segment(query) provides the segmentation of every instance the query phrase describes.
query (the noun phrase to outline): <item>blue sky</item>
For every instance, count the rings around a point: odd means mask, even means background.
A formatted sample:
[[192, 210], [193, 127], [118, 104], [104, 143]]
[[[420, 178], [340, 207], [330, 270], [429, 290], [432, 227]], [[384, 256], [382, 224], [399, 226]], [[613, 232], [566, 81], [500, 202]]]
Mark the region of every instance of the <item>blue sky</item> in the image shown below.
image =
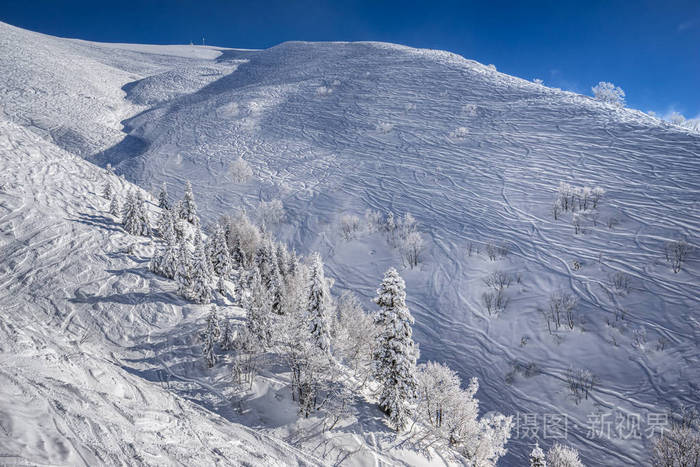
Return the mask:
[[500, 71], [529, 79], [539, 77], [549, 85], [588, 94], [595, 83], [602, 80], [614, 82], [625, 90], [629, 107], [665, 114], [675, 109], [690, 118], [700, 115], [700, 0], [633, 1], [531, 1], [527, 2], [491, 1], [365, 1], [261, 0], [246, 2], [220, 0], [115, 2], [111, 1], [1, 0], [0, 19], [14, 25], [54, 35], [101, 41], [151, 43], [200, 43], [204, 35], [207, 44], [243, 48], [265, 48], [287, 40], [378, 40], [451, 51], [486, 64], [494, 63]]

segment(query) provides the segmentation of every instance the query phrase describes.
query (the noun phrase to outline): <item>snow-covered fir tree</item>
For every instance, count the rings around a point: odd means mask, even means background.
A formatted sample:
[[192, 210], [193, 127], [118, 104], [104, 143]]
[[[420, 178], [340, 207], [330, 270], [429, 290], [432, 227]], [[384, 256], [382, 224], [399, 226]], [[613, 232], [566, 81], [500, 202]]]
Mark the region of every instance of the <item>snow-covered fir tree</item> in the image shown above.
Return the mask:
[[231, 324], [229, 319], [224, 318], [223, 323], [220, 341], [220, 347], [223, 351], [227, 351], [231, 350], [233, 335]]
[[306, 321], [308, 322], [311, 335], [314, 342], [322, 351], [330, 351], [330, 336], [331, 300], [328, 282], [325, 277], [323, 267], [323, 263], [319, 254], [315, 253], [311, 256], [309, 294], [306, 313]]
[[181, 204], [179, 213], [181, 218], [189, 222], [194, 224], [198, 218], [197, 213], [197, 209], [194, 198], [191, 182], [188, 180], [185, 187], [184, 197]]
[[150, 236], [152, 232], [151, 231], [150, 223], [147, 208], [146, 210], [145, 200], [141, 191], [138, 191], [136, 198], [136, 207], [138, 223], [138, 227], [140, 231], [139, 235], [146, 236]]
[[175, 220], [171, 211], [167, 209], [162, 209], [157, 223], [159, 237], [160, 236], [165, 239], [171, 237], [176, 238], [175, 225]]
[[171, 206], [170, 205], [166, 182], [163, 182], [158, 196], [159, 204], [160, 209], [169, 210]]
[[258, 270], [254, 269], [251, 273], [250, 283], [242, 299], [243, 307], [246, 312], [247, 322], [246, 324], [252, 336], [254, 336], [262, 347], [266, 348], [270, 346], [272, 342], [273, 331], [272, 308], [272, 300], [267, 287], [263, 284], [262, 279]]
[[218, 276], [217, 284], [216, 288], [218, 293], [223, 297], [227, 297], [226, 296], [228, 292], [228, 289], [225, 278], [222, 274], [222, 276]]
[[103, 197], [107, 199], [112, 199], [113, 193], [112, 187], [110, 183], [106, 182], [103, 189]]
[[213, 271], [217, 276], [224, 277], [231, 271], [231, 260], [230, 255], [226, 241], [224, 229], [220, 224], [217, 224], [213, 234], [209, 240], [209, 247], [211, 262], [213, 267]]
[[529, 456], [530, 467], [546, 467], [546, 461], [545, 454], [539, 446], [538, 442], [536, 442], [534, 447]]
[[128, 191], [126, 199], [122, 211], [122, 223], [126, 231], [133, 235], [149, 236], [151, 233], [150, 224], [148, 218], [148, 214], [145, 207], [145, 201], [140, 191], [135, 194], [133, 191]]
[[188, 244], [184, 238], [181, 238], [178, 242], [178, 257], [175, 274], [175, 280], [178, 285], [178, 293], [185, 298], [189, 297], [192, 283], [192, 259]]
[[150, 271], [171, 279], [175, 279], [178, 268], [178, 263], [180, 258], [179, 245], [173, 225], [172, 218], [168, 210], [163, 210], [161, 220], [161, 225], [159, 229], [165, 243], [164, 247], [160, 252], [155, 255], [150, 264]]
[[289, 257], [289, 253], [287, 249], [283, 243], [278, 243], [277, 247], [276, 256], [278, 266], [278, 270], [283, 280], [285, 279], [288, 273]]
[[210, 312], [207, 317], [206, 327], [203, 333], [203, 354], [206, 362], [209, 368], [213, 367], [216, 361], [215, 350], [215, 344], [219, 341], [221, 334], [217, 312], [217, 308], [215, 304], [212, 304]]
[[120, 208], [118, 198], [114, 193], [111, 198], [109, 209], [110, 214], [115, 217], [118, 217], [120, 214]]
[[205, 304], [210, 302], [212, 297], [212, 276], [210, 270], [209, 260], [205, 252], [200, 229], [197, 228], [194, 241], [194, 250], [192, 258], [192, 268], [190, 294], [190, 299], [196, 302]]
[[415, 396], [416, 383], [415, 378], [418, 352], [412, 338], [412, 325], [414, 321], [406, 305], [405, 282], [394, 268], [390, 268], [385, 274], [380, 287], [377, 291], [378, 295], [374, 300], [380, 309], [375, 318], [379, 331], [377, 347], [375, 351], [373, 368], [376, 380], [380, 383], [379, 405], [389, 417], [390, 421], [397, 430], [402, 429], [408, 421], [409, 413], [409, 403]]
[[245, 266], [245, 256], [241, 248], [241, 243], [240, 238], [236, 237], [232, 244], [230, 248], [230, 257], [231, 265], [232, 269], [243, 269]]
[[132, 233], [137, 231], [138, 221], [138, 216], [136, 210], [136, 199], [133, 190], [129, 190], [126, 195], [122, 208], [122, 224], [124, 228], [128, 233]]

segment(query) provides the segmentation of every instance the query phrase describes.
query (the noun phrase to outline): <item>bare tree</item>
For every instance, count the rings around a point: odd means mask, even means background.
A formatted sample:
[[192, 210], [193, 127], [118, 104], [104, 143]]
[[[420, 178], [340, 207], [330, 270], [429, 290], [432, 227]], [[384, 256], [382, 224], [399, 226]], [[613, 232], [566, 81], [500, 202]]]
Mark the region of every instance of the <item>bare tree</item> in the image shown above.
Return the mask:
[[549, 305], [549, 314], [548, 318], [555, 326], [557, 330], [562, 326], [562, 322], [565, 320], [570, 329], [573, 329], [575, 324], [575, 310], [577, 303], [576, 297], [570, 293], [559, 290], [555, 292], [550, 296]]
[[413, 231], [407, 235], [404, 239], [401, 240], [401, 252], [404, 259], [408, 266], [412, 268], [416, 267], [422, 259], [422, 254], [424, 246], [424, 242], [422, 237], [419, 232]]
[[340, 220], [340, 225], [341, 233], [344, 239], [348, 241], [354, 238], [356, 234], [360, 229], [360, 220], [358, 216], [354, 215], [347, 214], [342, 216]]
[[665, 252], [666, 260], [671, 263], [674, 273], [680, 272], [683, 264], [692, 251], [693, 247], [683, 240], [675, 240], [677, 241], [668, 242], [665, 247]]
[[628, 295], [630, 288], [630, 276], [624, 272], [618, 271], [611, 275], [609, 279], [611, 287], [614, 293], [621, 295]]
[[566, 375], [566, 383], [572, 397], [577, 405], [581, 402], [582, 399], [588, 399], [588, 396], [595, 386], [596, 382], [596, 378], [589, 370], [577, 368], [578, 369], [569, 368]]

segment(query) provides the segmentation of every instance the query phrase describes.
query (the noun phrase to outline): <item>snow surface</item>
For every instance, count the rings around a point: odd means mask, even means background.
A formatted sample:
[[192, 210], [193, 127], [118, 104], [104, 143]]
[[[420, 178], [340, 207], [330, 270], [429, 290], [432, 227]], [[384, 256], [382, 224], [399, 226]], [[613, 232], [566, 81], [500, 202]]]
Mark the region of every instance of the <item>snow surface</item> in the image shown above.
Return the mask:
[[[53, 38], [0, 24], [2, 132], [2, 212], [3, 295], [0, 305], [11, 318], [3, 325], [3, 420], [10, 420], [8, 450], [38, 462], [79, 464], [78, 456], [110, 456], [129, 463], [128, 441], [141, 454], [164, 429], [153, 464], [175, 458], [187, 464], [193, 443], [205, 443], [212, 458], [225, 449], [240, 450], [241, 459], [263, 445], [267, 455], [290, 462], [303, 456], [260, 433], [265, 432], [308, 448], [291, 413], [286, 423], [261, 421], [260, 415], [284, 393], [272, 374], [258, 384], [248, 417], [231, 414], [216, 400], [224, 386], [199, 377], [183, 326], [202, 325], [204, 310], [173, 299], [167, 284], [143, 272], [152, 247], [146, 239], [130, 239], [114, 225], [97, 198], [105, 173], [62, 152], [56, 146], [103, 166], [107, 164], [148, 190], [167, 180], [171, 195], [179, 196], [186, 179], [192, 180], [201, 214], [209, 221], [234, 209], [280, 198], [287, 213], [277, 233], [304, 254], [318, 249], [335, 284], [334, 292], [350, 288], [369, 300], [389, 266], [401, 266], [401, 258], [378, 234], [364, 234], [349, 242], [342, 239], [337, 224], [342, 213], [362, 214], [367, 208], [413, 214], [428, 242], [424, 264], [402, 272], [423, 358], [447, 363], [466, 379], [479, 376], [481, 408], [506, 413], [568, 414], [570, 442], [580, 449], [585, 465], [645, 465], [648, 461], [648, 440], [589, 440], [586, 418], [597, 410], [649, 414], [699, 404], [700, 366], [698, 358], [700, 283], [697, 254], [675, 275], [663, 257], [664, 243], [682, 237], [696, 245], [700, 222], [700, 136], [632, 110], [616, 108], [582, 96], [518, 79], [449, 53], [378, 43], [285, 43], [262, 52], [215, 48], [102, 44]], [[575, 235], [568, 214], [555, 222], [550, 211], [560, 181], [606, 189], [597, 226], [589, 222], [584, 235]], [[580, 300], [576, 329], [551, 337], [540, 313], [553, 290], [569, 290]], [[510, 305], [499, 317], [488, 316], [480, 302], [486, 275], [497, 269], [520, 275], [522, 281], [509, 287]], [[382, 448], [369, 442], [382, 429], [370, 407], [364, 407], [367, 432], [337, 440], [341, 452], [364, 446], [369, 457], [348, 457], [358, 463], [369, 462]], [[564, 385], [567, 368], [589, 368], [599, 379], [591, 397], [576, 406]], [[168, 388], [163, 368], [170, 368], [183, 358], [195, 382]], [[246, 184], [234, 184], [226, 171], [239, 155], [252, 165], [256, 176]], [[533, 439], [511, 440], [503, 465], [517, 465], [527, 458]], [[630, 274], [632, 290], [626, 295], [612, 293], [609, 276], [618, 271]], [[487, 242], [508, 246], [508, 257], [490, 262], [483, 252]], [[508, 372], [534, 361], [538, 374], [505, 382]], [[142, 436], [127, 428], [147, 412], [155, 409]], [[393, 451], [392, 462], [418, 463], [419, 453]], [[645, 330], [647, 344], [633, 347], [634, 331]], [[236, 419], [259, 429], [253, 434], [235, 424]], [[130, 241], [138, 243], [132, 256], [122, 252]], [[173, 356], [159, 367], [158, 352]], [[627, 310], [624, 320], [615, 321], [617, 309]], [[662, 351], [655, 347], [658, 338], [668, 341]], [[612, 230], [605, 225], [611, 217], [619, 222]], [[233, 448], [223, 440], [244, 440]]]

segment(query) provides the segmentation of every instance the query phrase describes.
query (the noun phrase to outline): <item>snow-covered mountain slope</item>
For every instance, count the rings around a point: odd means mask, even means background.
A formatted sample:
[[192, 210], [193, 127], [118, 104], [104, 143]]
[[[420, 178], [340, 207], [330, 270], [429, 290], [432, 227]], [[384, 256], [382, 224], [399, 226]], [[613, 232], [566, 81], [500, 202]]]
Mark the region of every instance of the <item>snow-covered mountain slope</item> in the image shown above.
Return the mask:
[[145, 264], [153, 247], [149, 239], [127, 236], [105, 211], [106, 200], [98, 194], [107, 181], [119, 192], [132, 188], [130, 184], [3, 119], [0, 123], [0, 305], [0, 414], [2, 463], [30, 465], [230, 465], [312, 465], [316, 462], [281, 441], [230, 422], [169, 390], [166, 370], [152, 370], [163, 357], [158, 348], [150, 345], [152, 335], [169, 335], [198, 325], [202, 311], [177, 300], [167, 284], [148, 273]]
[[[369, 299], [387, 267], [401, 264], [400, 255], [377, 234], [363, 234], [350, 241], [343, 240], [337, 227], [340, 215], [373, 209], [414, 214], [428, 243], [419, 268], [403, 270], [423, 359], [446, 362], [465, 378], [480, 377], [482, 408], [510, 414], [538, 414], [536, 429], [542, 441], [545, 414], [568, 414], [568, 441], [580, 448], [587, 465], [635, 465], [647, 463], [648, 439], [590, 436], [596, 412], [631, 419], [638, 414], [644, 432], [649, 415], [700, 403], [698, 354], [700, 283], [697, 255], [690, 257], [677, 275], [663, 257], [665, 242], [682, 238], [696, 245], [700, 221], [700, 136], [668, 125], [639, 112], [617, 108], [577, 95], [517, 79], [452, 54], [377, 43], [288, 43], [263, 51], [96, 44], [50, 38], [0, 24], [2, 66], [16, 77], [3, 85], [2, 108], [12, 120], [35, 131], [39, 117], [46, 114], [52, 128], [69, 128], [78, 135], [68, 141], [47, 132], [57, 144], [103, 165], [110, 162], [130, 179], [149, 189], [167, 180], [173, 193], [190, 178], [201, 210], [210, 220], [242, 205], [253, 207], [261, 200], [282, 199], [287, 217], [278, 232], [303, 253], [318, 249], [336, 281], [335, 289], [353, 289]], [[599, 209], [584, 224], [585, 233], [576, 235], [570, 212], [553, 219], [551, 208], [561, 181], [577, 186], [599, 186], [607, 190]], [[550, 295], [560, 289], [578, 298], [574, 329], [549, 335], [541, 310], [549, 310]], [[482, 302], [487, 274], [502, 270], [518, 278], [508, 289], [509, 306], [497, 316], [489, 316]], [[570, 398], [565, 382], [569, 367], [590, 370], [598, 380], [589, 398], [576, 405]], [[252, 165], [255, 177], [246, 184], [235, 184], [228, 167], [240, 155]], [[534, 439], [511, 439], [506, 466], [520, 463]], [[484, 253], [488, 243], [505, 246], [509, 255], [491, 262]], [[614, 273], [624, 273], [630, 284], [628, 293], [614, 286]], [[121, 134], [118, 122], [130, 114]]]

